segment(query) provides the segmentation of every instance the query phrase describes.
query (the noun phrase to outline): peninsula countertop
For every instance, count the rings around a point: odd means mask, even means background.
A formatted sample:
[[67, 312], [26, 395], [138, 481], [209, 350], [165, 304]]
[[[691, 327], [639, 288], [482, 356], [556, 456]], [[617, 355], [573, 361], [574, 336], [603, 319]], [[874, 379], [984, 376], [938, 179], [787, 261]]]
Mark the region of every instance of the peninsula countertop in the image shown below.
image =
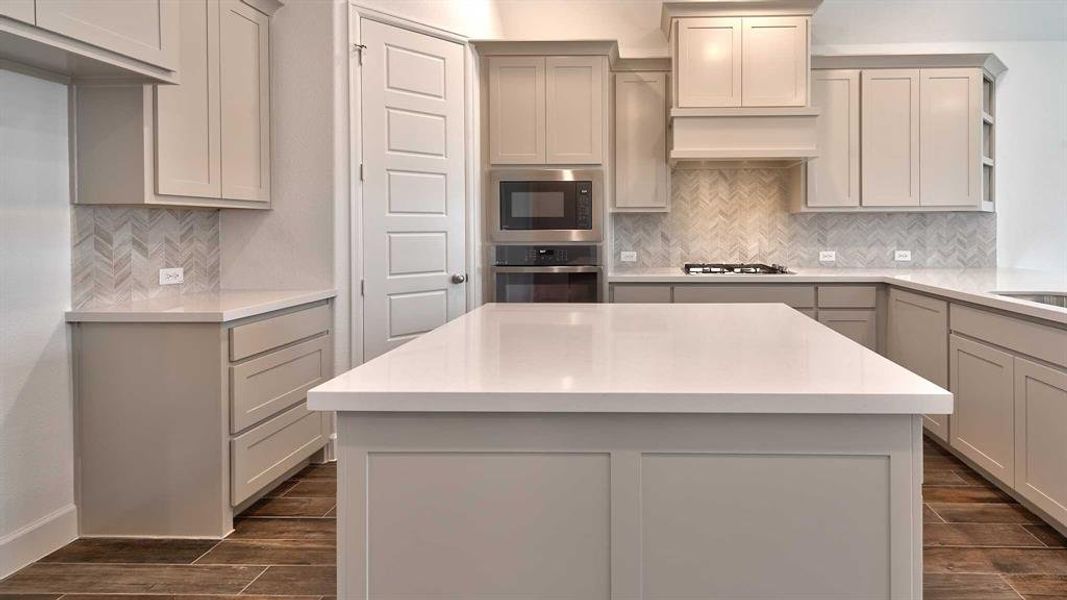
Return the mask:
[[488, 304], [309, 391], [309, 408], [318, 410], [372, 412], [765, 413], [792, 414], [943, 414], [952, 412], [952, 394], [782, 304]]
[[317, 289], [313, 290], [223, 290], [215, 292], [156, 297], [125, 303], [67, 311], [65, 318], [70, 322], [227, 322], [327, 299], [336, 296], [336, 289]]
[[1067, 308], [1037, 303], [998, 295], [993, 292], [1040, 293], [1067, 293], [1067, 273], [1022, 269], [984, 268], [944, 269], [930, 268], [908, 269], [794, 268], [791, 273], [778, 275], [728, 274], [702, 275], [686, 275], [680, 267], [658, 268], [617, 268], [607, 276], [608, 283], [674, 283], [697, 284], [736, 283], [883, 283], [1063, 324], [1067, 324]]

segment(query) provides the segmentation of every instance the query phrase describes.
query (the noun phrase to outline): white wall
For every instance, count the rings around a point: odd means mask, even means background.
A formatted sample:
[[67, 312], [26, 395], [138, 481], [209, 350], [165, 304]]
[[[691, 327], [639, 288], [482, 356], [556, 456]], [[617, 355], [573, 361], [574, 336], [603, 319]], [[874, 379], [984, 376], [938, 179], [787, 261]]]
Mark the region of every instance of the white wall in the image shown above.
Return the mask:
[[348, 369], [348, 322], [347, 239], [338, 239], [346, 230], [348, 193], [347, 164], [347, 41], [345, 6], [341, 0], [288, 2], [271, 20], [270, 33], [271, 49], [272, 211], [221, 211], [220, 238], [221, 288], [226, 289], [282, 289], [337, 288], [335, 364]]
[[472, 39], [495, 39], [501, 35], [497, 6], [499, 0], [356, 0], [356, 5], [431, 26]]
[[72, 398], [68, 329], [62, 315], [70, 306], [71, 252], [67, 140], [67, 86], [0, 69], [0, 554], [0, 578], [73, 539], [78, 531], [74, 504]]

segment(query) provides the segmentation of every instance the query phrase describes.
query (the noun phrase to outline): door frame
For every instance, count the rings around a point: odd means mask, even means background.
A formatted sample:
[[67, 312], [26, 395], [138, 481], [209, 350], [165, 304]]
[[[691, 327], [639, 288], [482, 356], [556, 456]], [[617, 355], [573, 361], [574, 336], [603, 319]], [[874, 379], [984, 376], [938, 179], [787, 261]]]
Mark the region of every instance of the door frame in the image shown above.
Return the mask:
[[361, 42], [360, 27], [363, 20], [370, 20], [416, 33], [459, 44], [463, 47], [464, 61], [464, 103], [465, 133], [464, 155], [466, 162], [465, 185], [465, 266], [467, 275], [465, 312], [478, 305], [482, 292], [481, 238], [478, 234], [481, 224], [479, 205], [480, 187], [477, 157], [481, 155], [477, 124], [479, 118], [478, 99], [478, 62], [468, 38], [456, 33], [363, 6], [358, 1], [350, 0], [348, 4], [348, 56], [349, 104], [350, 207], [348, 236], [350, 241], [348, 251], [350, 292], [350, 366], [354, 367], [364, 363], [364, 297], [361, 290], [364, 277], [363, 261], [365, 254], [363, 243], [363, 184], [360, 175], [362, 161], [362, 86], [358, 47]]

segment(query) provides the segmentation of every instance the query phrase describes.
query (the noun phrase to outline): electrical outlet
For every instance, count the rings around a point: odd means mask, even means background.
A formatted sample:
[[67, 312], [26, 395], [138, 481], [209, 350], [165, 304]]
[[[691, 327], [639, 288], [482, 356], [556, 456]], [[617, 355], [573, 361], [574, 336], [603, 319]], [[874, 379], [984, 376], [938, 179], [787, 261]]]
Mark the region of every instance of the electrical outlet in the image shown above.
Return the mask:
[[163, 268], [159, 270], [159, 285], [169, 285], [182, 284], [184, 281], [184, 268]]
[[621, 251], [620, 254], [620, 262], [628, 262], [632, 263], [637, 261], [637, 251]]
[[910, 262], [912, 259], [910, 250], [895, 250], [894, 255], [894, 260], [897, 262]]
[[825, 250], [819, 252], [819, 262], [836, 262], [836, 251], [832, 250]]

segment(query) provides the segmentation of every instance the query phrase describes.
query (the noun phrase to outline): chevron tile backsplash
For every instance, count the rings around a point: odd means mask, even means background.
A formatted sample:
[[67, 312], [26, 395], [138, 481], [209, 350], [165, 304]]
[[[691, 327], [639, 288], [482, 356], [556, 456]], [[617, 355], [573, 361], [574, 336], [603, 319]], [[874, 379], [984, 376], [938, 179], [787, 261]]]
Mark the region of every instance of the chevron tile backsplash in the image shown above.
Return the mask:
[[913, 261], [904, 266], [937, 268], [992, 267], [996, 265], [996, 214], [983, 213], [884, 213], [842, 214], [822, 213], [790, 214], [787, 209], [786, 170], [775, 169], [699, 170], [677, 169], [672, 176], [672, 205], [670, 213], [613, 213], [614, 255], [616, 264], [619, 251], [632, 250], [638, 253], [637, 267], [664, 267], [704, 261], [777, 263], [795, 267], [818, 266], [819, 250], [836, 250], [836, 267], [890, 267], [899, 265], [893, 261], [893, 250], [910, 249]]
[[[219, 289], [220, 279], [219, 211], [203, 210], [72, 206], [72, 303], [74, 310], [159, 296], [215, 291]], [[158, 269], [181, 266], [184, 270], [184, 284], [171, 286], [158, 286]]]

